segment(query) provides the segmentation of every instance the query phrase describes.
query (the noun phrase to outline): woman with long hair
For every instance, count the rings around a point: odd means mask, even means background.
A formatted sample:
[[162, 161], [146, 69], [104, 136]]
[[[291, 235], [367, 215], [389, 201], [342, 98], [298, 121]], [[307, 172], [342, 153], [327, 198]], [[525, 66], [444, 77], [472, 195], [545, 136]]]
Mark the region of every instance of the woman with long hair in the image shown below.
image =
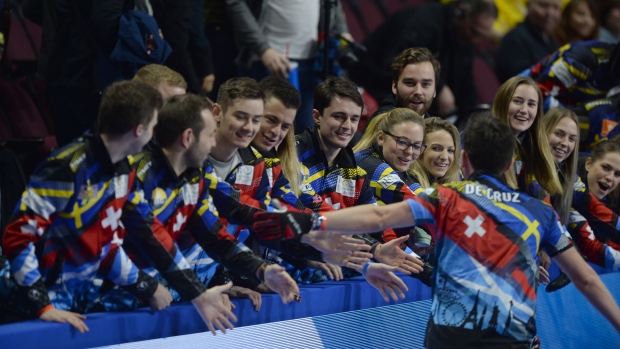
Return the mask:
[[453, 124], [448, 121], [435, 117], [424, 119], [424, 145], [426, 149], [417, 162], [410, 167], [408, 173], [414, 177], [417, 183], [413, 188], [416, 193], [431, 186], [435, 183], [441, 184], [460, 180], [460, 154], [461, 150], [459, 130]]
[[[516, 76], [506, 81], [499, 89], [494, 100], [492, 111], [493, 115], [503, 121], [510, 126], [518, 142], [513, 171], [505, 171], [505, 181], [511, 186], [532, 194], [536, 191], [539, 194], [554, 195], [562, 193], [562, 188], [555, 169], [555, 164], [549, 147], [543, 145], [548, 145], [548, 137], [541, 120], [543, 115], [542, 96], [539, 88], [531, 78]], [[534, 190], [527, 187], [541, 185], [545, 192]]]
[[370, 185], [374, 190], [376, 198], [379, 204], [383, 205], [401, 201], [408, 198], [412, 198], [414, 194], [409, 187], [415, 181], [406, 173], [409, 168], [424, 151], [424, 119], [413, 110], [406, 108], [397, 108], [377, 116], [368, 127], [363, 136], [353, 149], [356, 154], [356, 160], [359, 166], [367, 172]]

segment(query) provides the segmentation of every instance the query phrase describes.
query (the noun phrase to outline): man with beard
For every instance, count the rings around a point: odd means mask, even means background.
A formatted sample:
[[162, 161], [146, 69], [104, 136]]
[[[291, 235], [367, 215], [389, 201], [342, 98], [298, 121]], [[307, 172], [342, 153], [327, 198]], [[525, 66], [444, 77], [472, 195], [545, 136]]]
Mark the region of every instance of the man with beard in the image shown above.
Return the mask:
[[401, 52], [395, 57], [391, 66], [392, 76], [392, 91], [393, 95], [391, 95], [382, 100], [380, 106], [374, 114], [370, 118], [367, 125], [372, 121], [375, 116], [389, 111], [397, 107], [408, 108], [413, 110], [423, 117], [427, 117], [427, 113], [436, 95], [436, 83], [439, 78], [441, 70], [441, 66], [438, 60], [427, 48], [419, 47], [411, 47]]

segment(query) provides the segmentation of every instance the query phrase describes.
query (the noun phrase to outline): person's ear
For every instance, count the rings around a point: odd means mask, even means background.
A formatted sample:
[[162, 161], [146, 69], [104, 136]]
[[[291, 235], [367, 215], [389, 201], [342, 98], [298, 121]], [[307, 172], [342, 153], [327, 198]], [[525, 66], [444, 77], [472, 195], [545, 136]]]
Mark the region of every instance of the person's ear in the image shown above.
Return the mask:
[[188, 149], [191, 145], [195, 137], [191, 128], [187, 128], [181, 135], [181, 144], [183, 148]]
[[592, 162], [591, 157], [587, 157], [585, 163], [585, 167], [586, 171], [588, 171], [589, 172], [591, 168], [592, 164]]
[[145, 126], [142, 124], [138, 124], [138, 125], [134, 127], [133, 132], [134, 136], [136, 137], [140, 137], [145, 130]]
[[383, 131], [378, 131], [377, 136], [377, 144], [382, 148], [385, 141], [385, 137]]
[[320, 119], [321, 115], [317, 109], [313, 109], [312, 111], [312, 115], [315, 122], [317, 126], [320, 126]]
[[397, 95], [397, 91], [396, 86], [397, 88], [397, 82], [394, 82], [393, 80], [392, 85], [392, 93], [395, 95]]
[[460, 163], [462, 168], [469, 166], [469, 159], [467, 154], [465, 150], [463, 150], [465, 149], [461, 150], [461, 156]]
[[213, 105], [212, 112], [215, 120], [218, 125], [219, 125], [221, 118], [222, 110], [221, 105], [217, 104], [219, 103], [214, 103]]

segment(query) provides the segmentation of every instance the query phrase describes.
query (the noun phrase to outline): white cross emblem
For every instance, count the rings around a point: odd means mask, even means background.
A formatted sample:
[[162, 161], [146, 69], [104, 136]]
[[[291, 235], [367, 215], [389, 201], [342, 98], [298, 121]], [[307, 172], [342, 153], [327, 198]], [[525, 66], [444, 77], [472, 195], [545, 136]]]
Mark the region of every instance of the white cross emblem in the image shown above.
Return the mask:
[[180, 212], [179, 212], [176, 217], [176, 221], [173, 226], [173, 232], [177, 232], [181, 229], [182, 225], [186, 222], [187, 218]]
[[27, 224], [21, 226], [20, 229], [22, 233], [31, 234], [35, 234], [41, 236], [43, 233], [43, 229], [37, 226], [37, 221], [34, 219], [29, 219]]
[[340, 209], [340, 203], [335, 204], [335, 206], [332, 202], [332, 199], [329, 197], [324, 200], [326, 202], [336, 210]]
[[486, 230], [481, 226], [484, 221], [484, 219], [482, 216], [478, 215], [474, 221], [468, 214], [463, 221], [468, 227], [464, 233], [467, 237], [471, 238], [474, 234], [478, 234], [481, 238], [486, 232]]
[[114, 231], [113, 238], [111, 242], [111, 244], [122, 245], [123, 243], [123, 239], [118, 236], [118, 231]]
[[103, 228], [106, 228], [111, 227], [112, 231], [116, 231], [119, 225], [119, 220], [122, 214], [122, 210], [120, 209], [115, 210], [114, 207], [110, 206], [110, 207], [106, 208], [106, 218], [102, 220], [102, 224]]

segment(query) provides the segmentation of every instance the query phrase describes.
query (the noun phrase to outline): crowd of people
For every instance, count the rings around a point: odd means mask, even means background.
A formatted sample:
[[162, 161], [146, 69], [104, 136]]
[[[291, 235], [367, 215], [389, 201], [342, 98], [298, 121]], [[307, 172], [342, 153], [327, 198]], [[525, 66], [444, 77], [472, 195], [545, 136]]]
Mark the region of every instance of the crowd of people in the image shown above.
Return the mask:
[[[64, 70], [50, 67], [68, 52], [49, 51], [39, 70], [47, 75], [51, 96], [64, 95], [52, 105], [58, 128], [70, 124], [59, 147], [33, 173], [0, 240], [0, 282], [0, 323], [37, 319], [68, 323], [82, 333], [88, 330], [85, 313], [151, 308], [157, 312], [175, 302], [192, 302], [211, 331], [231, 329], [236, 318], [229, 298], [248, 298], [259, 312], [262, 293], [278, 293], [284, 303], [300, 300], [298, 284], [363, 275], [387, 301], [407, 296], [402, 274], [413, 276], [434, 290], [426, 341], [428, 348], [483, 347], [535, 348], [538, 343], [535, 324], [536, 292], [542, 283], [550, 293], [572, 282], [620, 333], [620, 309], [588, 262], [611, 271], [620, 271], [620, 140], [618, 124], [620, 76], [619, 34], [612, 19], [619, 1], [604, 1], [608, 13], [598, 19], [595, 2], [572, 0], [561, 13], [561, 0], [528, 0], [525, 20], [502, 38], [497, 51], [497, 72], [502, 82], [490, 109], [473, 113], [472, 57], [477, 40], [490, 34], [498, 9], [492, 0], [468, 0], [420, 5], [399, 12], [367, 39], [368, 53], [343, 77], [318, 78], [313, 68], [320, 23], [329, 20], [334, 31], [352, 42], [339, 4], [323, 19], [318, 1], [224, 1], [204, 9], [228, 11], [238, 49], [239, 76], [218, 81], [218, 70], [183, 66], [204, 34], [193, 43], [192, 24], [179, 30], [171, 16], [188, 20], [200, 3], [151, 1], [165, 33], [170, 30], [177, 52], [169, 66], [154, 64], [142, 66], [132, 79], [113, 83], [97, 94], [96, 63], [83, 71], [75, 61], [62, 62]], [[49, 4], [39, 9], [55, 39], [70, 34], [70, 25], [54, 28], [56, 15], [86, 10], [71, 2], [62, 10]], [[359, 84], [385, 97], [364, 130], [358, 129], [365, 107]], [[467, 119], [467, 126], [459, 128], [444, 118], [456, 111]], [[549, 280], [550, 257], [563, 270], [557, 279]], [[91, 24], [96, 31], [108, 17], [96, 15]], [[130, 2], [120, 1], [105, 12], [108, 16]], [[217, 80], [215, 103], [205, 95]], [[26, 13], [36, 8], [36, 1], [27, 1]], [[473, 320], [467, 314], [482, 314]]]

